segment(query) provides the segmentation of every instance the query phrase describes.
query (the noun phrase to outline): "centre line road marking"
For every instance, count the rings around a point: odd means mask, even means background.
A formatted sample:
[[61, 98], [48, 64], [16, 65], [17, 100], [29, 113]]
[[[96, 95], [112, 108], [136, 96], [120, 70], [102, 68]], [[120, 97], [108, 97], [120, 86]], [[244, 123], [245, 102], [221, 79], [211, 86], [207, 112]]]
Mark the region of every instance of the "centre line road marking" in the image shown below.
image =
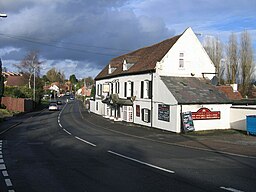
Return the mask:
[[63, 128], [63, 132], [64, 130], [67, 134], [72, 135], [70, 132]]
[[5, 182], [7, 186], [8, 187], [12, 186], [12, 183], [10, 179], [5, 179]]
[[220, 187], [221, 189], [233, 192], [245, 192], [243, 191], [232, 188], [228, 187]]
[[2, 171], [2, 173], [4, 177], [8, 177], [9, 176], [7, 171]]
[[94, 147], [96, 147], [96, 145], [83, 139], [79, 137], [75, 136], [75, 138], [85, 143]]
[[109, 151], [107, 152], [112, 154], [123, 158], [126, 159], [133, 161], [146, 166], [160, 170], [165, 172], [174, 174], [175, 172], [171, 170], [166, 169], [155, 165], [144, 162], [130, 157], [114, 152], [109, 150]]

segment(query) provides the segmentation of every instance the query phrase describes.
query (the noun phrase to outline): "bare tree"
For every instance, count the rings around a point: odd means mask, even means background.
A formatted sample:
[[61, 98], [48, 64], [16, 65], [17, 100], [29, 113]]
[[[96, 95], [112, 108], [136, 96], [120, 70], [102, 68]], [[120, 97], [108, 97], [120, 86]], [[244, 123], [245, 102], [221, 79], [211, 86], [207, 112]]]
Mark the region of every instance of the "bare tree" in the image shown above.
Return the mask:
[[25, 57], [19, 64], [18, 64], [13, 65], [18, 68], [20, 72], [21, 72], [29, 74], [28, 85], [30, 89], [31, 87], [31, 80], [33, 75], [39, 76], [40, 72], [40, 70], [41, 66], [40, 66], [43, 62], [38, 60], [38, 52], [36, 51], [30, 51]]
[[232, 33], [229, 38], [229, 40], [227, 48], [227, 64], [226, 68], [227, 74], [227, 79], [228, 83], [232, 84], [237, 83], [238, 79], [238, 66], [239, 62], [238, 47], [237, 38], [235, 34], [233, 33]]
[[56, 68], [53, 68], [49, 70], [46, 74], [46, 75], [50, 82], [57, 82], [64, 83], [65, 79], [65, 77], [64, 72], [57, 71]]
[[223, 45], [219, 38], [214, 37], [210, 36], [209, 38], [208, 36], [205, 42], [205, 46], [204, 47], [206, 51], [213, 63], [215, 67], [215, 72], [217, 73], [217, 77], [220, 79], [223, 79], [224, 72], [225, 66], [221, 65], [222, 64], [223, 52]]
[[240, 74], [241, 87], [240, 89], [243, 96], [249, 95], [248, 94], [248, 90], [251, 83], [253, 71], [253, 50], [252, 45], [251, 38], [248, 32], [246, 30], [241, 34], [240, 51], [240, 68], [241, 76]]

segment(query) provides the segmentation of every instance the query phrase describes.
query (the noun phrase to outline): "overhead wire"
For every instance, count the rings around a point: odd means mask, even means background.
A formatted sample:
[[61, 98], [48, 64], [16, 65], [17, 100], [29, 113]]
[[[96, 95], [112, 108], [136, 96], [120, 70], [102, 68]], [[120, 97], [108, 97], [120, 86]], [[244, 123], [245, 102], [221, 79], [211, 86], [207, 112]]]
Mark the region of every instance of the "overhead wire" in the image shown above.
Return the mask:
[[[106, 56], [110, 56], [113, 57], [117, 56], [117, 55], [99, 52], [92, 51], [88, 50], [84, 50], [75, 48], [62, 46], [54, 44], [44, 42], [40, 41], [38, 40], [40, 39], [35, 39], [22, 36], [15, 36], [7, 34], [0, 33], [0, 36], [7, 38], [23, 41], [35, 44], [39, 44], [41, 45], [53, 47], [57, 48], [64, 49], [77, 52], [94, 54]], [[49, 42], [61, 43], [59, 44], [77, 45], [87, 47], [95, 48], [112, 50], [117, 51], [123, 51], [121, 52], [127, 51], [131, 51], [129, 50], [122, 49], [118, 49], [107, 47], [95, 46], [82, 44], [69, 42], [63, 42], [53, 41], [53, 40]], [[41, 40], [45, 41], [42, 39], [41, 39]]]

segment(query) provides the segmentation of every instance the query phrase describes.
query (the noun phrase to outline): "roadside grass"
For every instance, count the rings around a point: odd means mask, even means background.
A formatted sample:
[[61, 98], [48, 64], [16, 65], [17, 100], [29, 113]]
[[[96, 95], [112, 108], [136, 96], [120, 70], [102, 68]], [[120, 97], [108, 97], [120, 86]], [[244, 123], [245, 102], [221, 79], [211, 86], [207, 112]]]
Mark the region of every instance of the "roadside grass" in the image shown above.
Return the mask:
[[15, 114], [19, 113], [17, 112], [12, 112], [6, 109], [0, 109], [0, 122], [4, 121], [4, 118], [11, 117]]

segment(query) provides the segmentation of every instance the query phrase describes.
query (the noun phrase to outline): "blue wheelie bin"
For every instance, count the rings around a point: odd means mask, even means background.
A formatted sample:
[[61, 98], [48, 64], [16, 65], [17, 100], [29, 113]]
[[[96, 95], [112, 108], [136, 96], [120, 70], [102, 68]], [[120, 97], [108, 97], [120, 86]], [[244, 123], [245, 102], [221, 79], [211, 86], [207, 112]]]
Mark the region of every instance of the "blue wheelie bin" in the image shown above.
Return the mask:
[[250, 134], [252, 135], [256, 135], [256, 115], [247, 115], [246, 118], [246, 126], [247, 134], [250, 135]]

